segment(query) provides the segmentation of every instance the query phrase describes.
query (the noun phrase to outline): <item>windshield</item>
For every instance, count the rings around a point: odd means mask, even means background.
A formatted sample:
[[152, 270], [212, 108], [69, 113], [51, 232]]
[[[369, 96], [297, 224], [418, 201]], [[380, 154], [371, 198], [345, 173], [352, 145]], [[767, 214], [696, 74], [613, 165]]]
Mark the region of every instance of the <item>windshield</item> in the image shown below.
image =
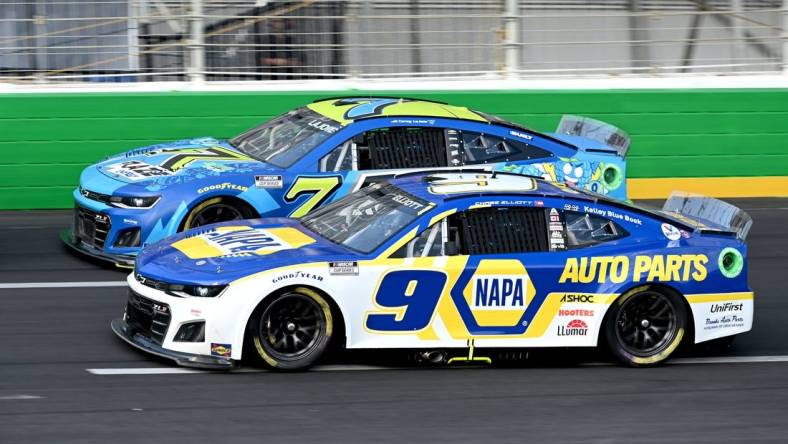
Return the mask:
[[307, 108], [302, 108], [290, 112], [249, 130], [230, 140], [230, 144], [244, 153], [258, 160], [283, 168], [289, 167], [329, 137], [340, 129], [340, 124]]
[[311, 213], [302, 219], [302, 224], [309, 229], [334, 242], [363, 253], [371, 252], [412, 222], [422, 213], [432, 207], [432, 203], [409, 194], [392, 185], [374, 185], [353, 193], [338, 201]]

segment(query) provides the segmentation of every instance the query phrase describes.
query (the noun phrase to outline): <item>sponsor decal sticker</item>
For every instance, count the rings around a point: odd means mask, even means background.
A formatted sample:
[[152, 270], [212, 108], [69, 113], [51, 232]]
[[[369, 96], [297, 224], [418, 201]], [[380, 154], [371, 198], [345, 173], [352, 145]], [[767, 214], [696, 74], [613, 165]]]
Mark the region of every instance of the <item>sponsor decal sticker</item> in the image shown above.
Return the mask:
[[590, 206], [584, 205], [582, 210], [587, 213], [598, 215], [611, 219], [628, 222], [637, 225], [642, 225], [642, 220], [639, 218], [616, 212], [617, 211], [608, 210]]
[[711, 313], [742, 312], [744, 303], [738, 303], [726, 302], [724, 303], [715, 303], [711, 305], [710, 310]]
[[594, 295], [586, 294], [564, 294], [561, 299], [561, 302], [572, 303], [595, 303]]
[[527, 140], [532, 140], [533, 138], [531, 135], [517, 131], [510, 131], [509, 134], [513, 136]]
[[606, 256], [574, 258], [568, 258], [558, 283], [589, 283], [596, 282], [601, 284], [610, 282], [615, 283], [623, 283], [629, 279], [633, 282], [650, 281], [675, 282], [704, 281], [708, 274], [706, 265], [709, 261], [707, 256], [702, 254], [684, 254], [680, 255], [638, 255], [631, 259], [626, 256]]
[[565, 325], [561, 325], [557, 326], [557, 336], [586, 336], [588, 332], [588, 328], [587, 324], [583, 321], [579, 319], [574, 319]]
[[216, 356], [228, 358], [231, 356], [231, 344], [211, 343], [211, 355]]
[[323, 282], [323, 276], [318, 275], [311, 273], [299, 271], [295, 271], [277, 276], [272, 279], [272, 283], [277, 283], [286, 280], [294, 279], [307, 280], [307, 279], [314, 280], [319, 282]]
[[661, 224], [661, 229], [664, 236], [670, 240], [673, 241], [679, 240], [682, 236], [681, 232], [675, 226], [665, 223]]
[[339, 261], [335, 262], [329, 262], [329, 273], [332, 275], [359, 275], [359, 270], [358, 263], [355, 261]]
[[281, 175], [255, 175], [255, 186], [258, 188], [283, 188], [283, 179]]
[[558, 315], [562, 317], [594, 317], [594, 310], [582, 309], [559, 309]]
[[247, 191], [248, 187], [240, 185], [227, 182], [223, 182], [225, 183], [211, 185], [201, 188], [197, 190], [198, 194], [202, 194], [206, 192], [212, 191], [227, 190], [233, 190], [243, 192]]
[[108, 173], [124, 177], [129, 180], [135, 181], [152, 178], [152, 177], [169, 176], [174, 174], [171, 170], [158, 166], [139, 161], [129, 161], [107, 166], [103, 168]]
[[123, 221], [124, 223], [132, 225], [138, 225], [138, 223], [136, 220], [132, 219], [124, 218]]
[[714, 330], [724, 328], [737, 328], [744, 327], [744, 317], [736, 314], [732, 314], [730, 315], [724, 315], [719, 317], [713, 318], [706, 318], [704, 325], [704, 330]]
[[521, 309], [525, 307], [525, 279], [508, 275], [483, 275], [474, 277], [473, 284], [473, 297], [471, 308], [475, 310], [516, 309]]

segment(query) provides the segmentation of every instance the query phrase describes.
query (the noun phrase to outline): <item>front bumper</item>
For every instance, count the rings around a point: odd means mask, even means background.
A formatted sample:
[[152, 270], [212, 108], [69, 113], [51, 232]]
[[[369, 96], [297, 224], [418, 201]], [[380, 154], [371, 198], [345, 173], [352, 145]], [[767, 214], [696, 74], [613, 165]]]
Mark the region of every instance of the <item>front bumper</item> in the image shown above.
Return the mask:
[[237, 367], [237, 361], [227, 358], [186, 353], [166, 349], [146, 338], [138, 334], [133, 333], [126, 322], [122, 319], [116, 319], [111, 322], [112, 331], [119, 337], [132, 346], [145, 352], [173, 361], [179, 365], [187, 367], [215, 370], [230, 370]]
[[131, 255], [127, 255], [107, 253], [97, 248], [75, 239], [72, 229], [67, 229], [60, 232], [60, 237], [66, 246], [79, 253], [102, 261], [109, 262], [120, 268], [133, 268], [136, 256]]

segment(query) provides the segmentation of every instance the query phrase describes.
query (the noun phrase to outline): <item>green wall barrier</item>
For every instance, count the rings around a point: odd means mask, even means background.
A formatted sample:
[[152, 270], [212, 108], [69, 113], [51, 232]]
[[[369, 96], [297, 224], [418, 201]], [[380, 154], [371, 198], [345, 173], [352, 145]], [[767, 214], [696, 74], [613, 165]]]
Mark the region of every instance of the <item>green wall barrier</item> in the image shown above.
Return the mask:
[[[166, 92], [148, 93], [0, 94], [0, 209], [65, 208], [72, 206], [71, 192], [77, 186], [81, 169], [109, 155], [144, 145], [200, 136], [229, 137], [281, 113], [319, 98], [341, 95], [336, 92]], [[669, 90], [509, 91], [380, 92], [373, 94], [428, 98], [465, 106], [499, 116], [541, 131], [552, 131], [563, 114], [578, 114], [592, 117], [617, 125], [632, 135], [628, 174], [632, 178], [765, 176], [788, 176], [788, 89], [718, 89], [684, 90]], [[359, 91], [347, 91], [345, 95], [365, 95]]]

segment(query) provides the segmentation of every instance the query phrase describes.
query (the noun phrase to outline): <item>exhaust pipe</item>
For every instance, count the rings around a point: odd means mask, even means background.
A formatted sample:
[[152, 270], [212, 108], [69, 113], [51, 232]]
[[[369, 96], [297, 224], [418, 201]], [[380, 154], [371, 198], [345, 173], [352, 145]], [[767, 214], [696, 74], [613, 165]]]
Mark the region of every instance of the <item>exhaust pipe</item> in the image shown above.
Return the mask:
[[417, 359], [421, 362], [432, 364], [443, 364], [447, 362], [448, 356], [445, 351], [435, 350], [431, 350], [429, 351], [422, 351], [417, 354]]

